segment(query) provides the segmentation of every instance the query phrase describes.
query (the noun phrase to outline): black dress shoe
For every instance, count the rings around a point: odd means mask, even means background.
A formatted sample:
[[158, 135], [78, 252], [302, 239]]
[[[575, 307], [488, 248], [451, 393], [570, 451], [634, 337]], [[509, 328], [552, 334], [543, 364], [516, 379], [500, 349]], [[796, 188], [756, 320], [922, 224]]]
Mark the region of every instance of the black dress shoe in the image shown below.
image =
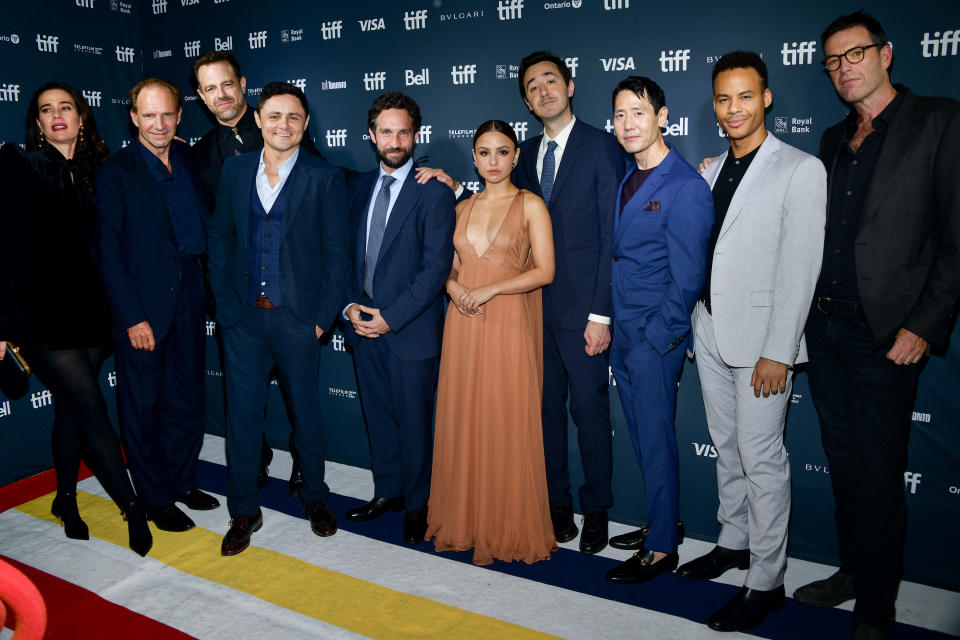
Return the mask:
[[121, 507], [121, 513], [124, 520], [127, 521], [128, 529], [129, 547], [139, 555], [145, 557], [152, 547], [153, 539], [147, 520], [146, 512], [135, 497], [130, 501]]
[[335, 516], [324, 502], [320, 501], [312, 501], [305, 504], [305, 509], [311, 524], [312, 531], [318, 536], [323, 537], [327, 537], [336, 533], [337, 529], [337, 524]]
[[219, 500], [212, 496], [198, 489], [192, 489], [186, 493], [175, 496], [175, 501], [183, 503], [191, 510], [212, 510], [218, 508], [220, 504]]
[[856, 598], [856, 593], [853, 576], [838, 571], [826, 579], [815, 581], [799, 588], [794, 592], [793, 597], [796, 601], [810, 606], [833, 607]]
[[707, 625], [712, 629], [718, 631], [741, 631], [750, 629], [757, 626], [765, 619], [767, 615], [783, 607], [785, 598], [783, 585], [775, 589], [767, 591], [750, 589], [744, 586], [736, 595], [713, 614], [708, 620]]
[[737, 550], [730, 549], [717, 545], [710, 552], [679, 567], [676, 572], [678, 576], [690, 579], [715, 579], [732, 568], [743, 569], [749, 569], [750, 553], [749, 549]]
[[162, 507], [147, 507], [146, 511], [148, 519], [154, 522], [155, 526], [159, 529], [172, 532], [183, 532], [191, 529], [195, 527], [195, 523], [182, 511], [174, 504], [170, 504]]
[[606, 573], [605, 580], [620, 584], [632, 584], [645, 582], [661, 574], [672, 572], [677, 566], [679, 558], [677, 553], [668, 554], [654, 563], [654, 552], [650, 550], [642, 550], [635, 553], [628, 559]]
[[428, 509], [426, 507], [413, 511], [408, 511], [405, 513], [403, 530], [404, 540], [409, 544], [416, 544], [423, 542], [427, 527], [427, 517]]
[[375, 497], [366, 503], [358, 507], [348, 510], [346, 514], [346, 519], [350, 521], [368, 521], [378, 518], [388, 512], [395, 511], [400, 511], [404, 509], [404, 498], [402, 497], [388, 498]]
[[250, 544], [252, 533], [258, 531], [262, 526], [263, 523], [262, 512], [259, 508], [257, 513], [253, 515], [241, 515], [236, 517], [231, 520], [231, 525], [222, 542], [221, 549], [222, 556], [232, 556], [237, 554], [246, 549]]
[[[644, 524], [641, 528], [627, 533], [616, 536], [610, 538], [609, 543], [611, 547], [626, 550], [638, 550], [642, 548], [650, 529], [649, 524]], [[682, 521], [678, 525], [678, 544], [683, 542], [685, 535], [685, 531]]]
[[270, 479], [269, 472], [269, 466], [273, 458], [273, 452], [264, 435], [262, 443], [260, 467], [257, 476], [257, 485], [259, 489], [263, 489], [268, 484]]
[[262, 489], [268, 485], [270, 480], [269, 471], [268, 467], [263, 467], [258, 471], [256, 481], [258, 489]]
[[550, 513], [556, 539], [559, 543], [567, 542], [576, 537], [579, 531], [574, 521], [573, 516], [572, 506], [559, 503], [554, 503], [550, 505]]
[[595, 554], [601, 551], [607, 546], [608, 538], [608, 520], [606, 510], [600, 510], [585, 514], [583, 528], [580, 539], [579, 547], [581, 552], [585, 554]]
[[301, 471], [300, 466], [297, 462], [294, 462], [292, 468], [290, 478], [288, 482], [288, 492], [291, 497], [298, 497], [300, 493], [300, 490], [304, 484], [304, 479]]
[[59, 492], [52, 502], [51, 513], [58, 521], [58, 522], [64, 529], [66, 537], [73, 539], [85, 540], [89, 540], [89, 532], [88, 527], [79, 514], [75, 492], [71, 491], [69, 492]]

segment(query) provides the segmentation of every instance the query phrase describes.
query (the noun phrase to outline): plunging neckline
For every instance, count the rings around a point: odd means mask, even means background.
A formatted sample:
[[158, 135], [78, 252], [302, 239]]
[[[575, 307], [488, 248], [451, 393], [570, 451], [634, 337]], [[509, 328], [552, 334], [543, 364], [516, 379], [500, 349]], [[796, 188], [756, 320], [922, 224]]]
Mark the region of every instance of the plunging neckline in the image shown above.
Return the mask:
[[523, 190], [518, 190], [510, 204], [508, 210], [497, 229], [497, 230], [487, 246], [482, 253], [477, 251], [476, 247], [469, 237], [468, 230], [476, 200], [476, 197], [471, 205], [466, 222], [464, 226], [464, 235], [468, 243], [476, 256], [482, 259], [489, 251], [499, 236], [505, 224], [511, 213], [516, 198], [522, 194]]

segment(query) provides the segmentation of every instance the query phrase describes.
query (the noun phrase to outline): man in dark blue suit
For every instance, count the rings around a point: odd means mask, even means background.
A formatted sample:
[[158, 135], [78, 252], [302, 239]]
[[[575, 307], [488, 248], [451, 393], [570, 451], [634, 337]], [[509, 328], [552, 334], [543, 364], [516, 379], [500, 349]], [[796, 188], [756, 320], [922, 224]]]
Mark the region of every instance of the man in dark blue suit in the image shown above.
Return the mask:
[[585, 515], [580, 547], [583, 553], [595, 554], [607, 545], [607, 509], [612, 506], [612, 442], [608, 392], [611, 301], [610, 296], [610, 262], [613, 228], [613, 210], [617, 188], [625, 169], [625, 157], [613, 137], [574, 118], [571, 105], [575, 86], [565, 62], [551, 53], [538, 51], [524, 58], [519, 69], [520, 93], [525, 103], [543, 124], [544, 134], [522, 143], [519, 161], [512, 175], [513, 183], [543, 197], [550, 212], [554, 233], [556, 272], [554, 282], [543, 289], [544, 345], [543, 433], [550, 505], [555, 534], [559, 542], [569, 541], [579, 533], [573, 519], [568, 466], [568, 433], [567, 400], [575, 423], [585, 481], [579, 493], [581, 511]]
[[201, 257], [206, 247], [207, 212], [187, 146], [174, 138], [181, 114], [179, 88], [164, 80], [153, 78], [138, 83], [130, 92], [131, 118], [138, 131], [137, 140], [114, 155], [97, 174], [97, 222], [94, 242], [98, 265], [113, 315], [117, 347], [118, 407], [133, 480], [140, 499], [158, 529], [184, 532], [195, 525], [174, 503], [180, 501], [192, 509], [214, 509], [220, 502], [195, 488], [195, 469], [203, 438], [204, 416], [204, 326], [205, 288]]
[[607, 573], [606, 579], [618, 583], [639, 583], [676, 568], [679, 531], [678, 456], [675, 429], [677, 386], [686, 348], [690, 344], [691, 314], [705, 281], [708, 243], [715, 216], [709, 184], [663, 140], [661, 128], [666, 125], [668, 112], [662, 89], [647, 77], [631, 76], [621, 82], [613, 92], [614, 128], [621, 146], [635, 157], [617, 196], [612, 273], [614, 336], [611, 360], [627, 424], [643, 474], [649, 530], [637, 553]]
[[378, 168], [357, 178], [351, 185], [350, 202], [353, 232], [353, 262], [344, 317], [350, 322], [344, 336], [353, 347], [360, 397], [368, 430], [375, 487], [373, 500], [346, 513], [349, 520], [364, 521], [405, 508], [404, 539], [412, 545], [424, 539], [432, 459], [432, 426], [444, 313], [443, 288], [452, 266], [455, 217], [453, 192], [437, 179], [420, 184], [413, 169], [412, 155], [421, 120], [418, 105], [406, 95], [390, 92], [377, 98], [368, 113], [369, 133], [380, 161]]
[[270, 371], [276, 366], [293, 414], [294, 436], [305, 482], [300, 491], [314, 534], [325, 537], [337, 532], [336, 519], [325, 503], [330, 491], [324, 480], [324, 448], [318, 382], [322, 334], [332, 325], [341, 302], [348, 261], [348, 234], [345, 185], [341, 171], [313, 154], [301, 153], [301, 142], [309, 120], [309, 108], [302, 90], [286, 82], [271, 82], [262, 89], [254, 117], [263, 134], [264, 148], [225, 161], [210, 231], [210, 275], [217, 302], [217, 319], [223, 330], [227, 393], [228, 507], [233, 520], [220, 548], [223, 555], [234, 555], [244, 550], [263, 522], [257, 481]]

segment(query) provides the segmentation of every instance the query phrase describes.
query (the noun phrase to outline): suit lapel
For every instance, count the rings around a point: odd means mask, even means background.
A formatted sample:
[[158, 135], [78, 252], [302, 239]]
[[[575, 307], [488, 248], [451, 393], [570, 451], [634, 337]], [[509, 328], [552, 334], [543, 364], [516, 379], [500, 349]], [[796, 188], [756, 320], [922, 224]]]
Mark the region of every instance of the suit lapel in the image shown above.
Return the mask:
[[534, 138], [525, 150], [528, 153], [521, 153], [520, 158], [521, 170], [525, 175], [526, 182], [529, 186], [529, 190], [542, 198], [542, 192], [536, 170], [536, 163], [540, 145], [542, 141], [542, 135]]
[[243, 241], [249, 240], [249, 220], [251, 205], [250, 199], [256, 195], [256, 175], [259, 164], [259, 156], [254, 154], [249, 161], [245, 163], [238, 175], [239, 191], [242, 195], [234, 200], [234, 215], [239, 237]]
[[300, 204], [302, 200], [310, 179], [310, 169], [307, 165], [308, 159], [302, 153], [298, 158], [288, 179], [292, 182], [289, 185], [289, 196], [287, 202], [287, 206], [284, 212], [281, 237], [281, 241], [284, 240], [292, 225], [293, 220], [301, 208]]
[[412, 212], [419, 196], [419, 186], [416, 181], [415, 171], [411, 170], [401, 186], [401, 190], [390, 212], [379, 252], [378, 261], [396, 238], [405, 220]]
[[[651, 195], [655, 193], [671, 170], [677, 157], [677, 153], [672, 147], [670, 152], [644, 182], [628, 203], [624, 207], [622, 212], [614, 212], [624, 218], [616, 226], [614, 241], [615, 245], [619, 242], [625, 231], [631, 224], [633, 217], [640, 214]], [[620, 193], [622, 194], [622, 186], [625, 182], [627, 177], [636, 170], [636, 163], [632, 162], [632, 170], [625, 176], [624, 181], [621, 185]]]
[[372, 190], [379, 176], [379, 169], [375, 169], [357, 180], [354, 195], [354, 218], [353, 222], [355, 226], [355, 254], [359, 268], [355, 270], [355, 283], [358, 289], [363, 287], [363, 267], [366, 250], [366, 219], [370, 204], [370, 200], [373, 196]]
[[139, 148], [135, 147], [140, 143], [135, 142], [128, 146], [129, 152], [129, 167], [135, 180], [138, 184], [136, 191], [143, 196], [146, 201], [153, 202], [152, 206], [144, 207], [140, 210], [145, 212], [161, 230], [166, 238], [176, 246], [176, 241], [170, 219], [162, 193], [145, 161]]
[[718, 238], [722, 238], [731, 226], [749, 200], [755, 186], [760, 182], [772, 163], [774, 156], [780, 147], [780, 141], [768, 132], [767, 137], [761, 145], [736, 190], [729, 204]]
[[557, 171], [553, 189], [551, 195], [549, 206], [556, 201], [559, 193], [568, 180], [568, 178], [572, 171], [572, 168], [580, 154], [580, 148], [584, 142], [580, 127], [580, 122], [578, 119], [573, 126], [564, 149], [560, 164]]

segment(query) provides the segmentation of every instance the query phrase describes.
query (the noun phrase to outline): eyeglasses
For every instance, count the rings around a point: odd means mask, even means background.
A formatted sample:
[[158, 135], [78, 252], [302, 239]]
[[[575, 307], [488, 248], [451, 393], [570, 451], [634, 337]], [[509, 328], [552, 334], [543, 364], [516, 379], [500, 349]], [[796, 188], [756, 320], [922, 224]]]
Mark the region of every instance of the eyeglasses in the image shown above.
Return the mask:
[[839, 55], [834, 55], [826, 57], [821, 63], [827, 71], [835, 71], [840, 67], [841, 61], [841, 56], [847, 60], [850, 64], [858, 64], [864, 59], [866, 51], [871, 48], [884, 46], [880, 43], [876, 43], [864, 46], [858, 46], [851, 48]]

